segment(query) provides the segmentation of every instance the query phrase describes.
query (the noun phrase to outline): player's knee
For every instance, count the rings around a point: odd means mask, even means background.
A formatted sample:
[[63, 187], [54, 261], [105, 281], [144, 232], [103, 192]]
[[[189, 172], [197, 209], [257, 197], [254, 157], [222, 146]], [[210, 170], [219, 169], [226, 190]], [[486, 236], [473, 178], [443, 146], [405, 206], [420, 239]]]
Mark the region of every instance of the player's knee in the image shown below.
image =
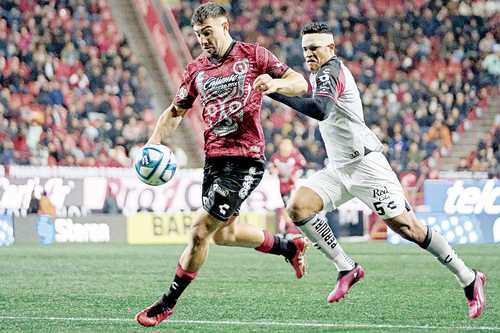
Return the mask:
[[216, 245], [223, 246], [227, 244], [225, 244], [226, 242], [225, 235], [224, 235], [220, 233], [215, 233], [213, 237], [214, 242]]
[[194, 248], [197, 248], [201, 246], [206, 242], [208, 242], [207, 236], [206, 233], [194, 230], [192, 234], [191, 241]]
[[202, 221], [199, 221], [193, 225], [191, 235], [191, 241], [192, 245], [196, 248], [202, 245], [206, 242], [208, 242], [209, 238], [210, 235], [208, 226]]
[[295, 192], [294, 192], [286, 208], [287, 212], [291, 219], [295, 222], [301, 221], [319, 212], [323, 209], [323, 202], [321, 198], [317, 193], [310, 189], [306, 187], [301, 187]]
[[293, 200], [287, 205], [286, 209], [287, 213], [291, 219], [291, 220], [295, 222], [300, 221], [306, 218], [312, 214], [310, 210], [304, 205], [302, 201], [298, 200]]

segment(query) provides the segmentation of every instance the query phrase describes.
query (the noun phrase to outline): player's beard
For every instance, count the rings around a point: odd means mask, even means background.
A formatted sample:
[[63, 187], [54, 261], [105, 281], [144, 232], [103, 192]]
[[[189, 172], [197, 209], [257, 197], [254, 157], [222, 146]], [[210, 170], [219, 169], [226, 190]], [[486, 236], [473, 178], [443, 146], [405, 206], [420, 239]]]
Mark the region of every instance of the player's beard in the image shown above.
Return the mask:
[[211, 47], [203, 48], [203, 50], [211, 57], [217, 57], [217, 51], [215, 47], [213, 46], [209, 46]]
[[[306, 65], [309, 70], [314, 73], [315, 72], [317, 72], [320, 67], [319, 61], [316, 59], [312, 59], [312, 58], [310, 59], [306, 59]], [[310, 60], [312, 61], [309, 61]]]

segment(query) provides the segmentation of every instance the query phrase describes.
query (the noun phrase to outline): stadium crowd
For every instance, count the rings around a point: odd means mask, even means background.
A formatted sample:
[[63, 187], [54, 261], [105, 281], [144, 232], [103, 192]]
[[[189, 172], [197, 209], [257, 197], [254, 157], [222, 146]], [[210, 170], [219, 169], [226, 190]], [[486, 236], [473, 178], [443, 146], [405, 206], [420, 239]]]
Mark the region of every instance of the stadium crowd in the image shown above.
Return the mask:
[[[457, 168], [458, 171], [487, 172], [489, 178], [500, 178], [500, 119], [495, 121], [496, 125], [480, 140], [475, 151], [471, 152], [467, 158], [461, 159]], [[500, 118], [500, 116], [496, 117]]]
[[[500, 46], [498, 42], [500, 30], [494, 28], [499, 19], [493, 1], [420, 1], [412, 2], [395, 0], [351, 1], [302, 1], [299, 7], [294, 1], [283, 0], [279, 1], [231, 1], [229, 6], [231, 15], [231, 34], [238, 40], [258, 43], [265, 46], [295, 69], [305, 73], [299, 34], [301, 25], [311, 20], [327, 21], [334, 30], [337, 52], [356, 77], [364, 105], [366, 123], [378, 134], [385, 146], [385, 152], [396, 171], [410, 170], [431, 178], [437, 176], [441, 157], [447, 154], [460, 133], [471, 125], [468, 121], [487, 108], [487, 97], [493, 85], [498, 87]], [[270, 100], [264, 100], [263, 125], [267, 142], [266, 155], [270, 157], [284, 137], [291, 137], [295, 145], [306, 158], [309, 168], [321, 168], [325, 162], [325, 152], [320, 139], [317, 123]], [[195, 57], [201, 50], [190, 27], [191, 12], [200, 2], [184, 0], [176, 11], [177, 20]], [[488, 162], [498, 166], [498, 154]]]
[[[291, 0], [267, 1], [228, 1], [232, 18], [231, 33], [235, 39], [262, 44], [294, 68], [305, 73], [299, 35], [301, 25], [311, 20], [328, 21], [336, 35], [337, 52], [356, 77], [364, 105], [366, 121], [383, 141], [386, 153], [396, 171], [411, 170], [424, 177], [433, 177], [443, 155], [447, 154], [460, 133], [467, 129], [468, 121], [487, 107], [487, 97], [493, 88], [498, 89], [500, 46], [500, 31], [495, 27], [499, 20], [494, 1], [424, 1], [408, 2], [400, 0], [344, 1], [304, 0], [299, 7]], [[0, 154], [2, 164], [105, 166], [129, 166], [133, 151], [146, 140], [154, 124], [155, 118], [147, 85], [146, 72], [113, 21], [109, 7], [103, 0], [69, 0], [59, 1], [3, 0], [0, 5]], [[289, 137], [308, 162], [308, 168], [320, 169], [325, 163], [325, 152], [316, 122], [266, 98], [263, 109], [263, 125], [267, 143], [266, 154], [269, 159], [283, 138]], [[461, 160], [461, 166], [498, 172], [498, 128], [497, 126], [465, 163]], [[201, 50], [190, 27], [190, 16], [199, 1], [180, 1], [174, 11], [193, 55], [197, 56]]]
[[154, 125], [155, 116], [151, 107], [151, 98], [146, 82], [146, 72], [113, 21], [110, 10], [105, 1], [89, 0], [42, 1], [24, 0], [2, 0], [0, 4], [0, 155], [2, 165], [16, 164], [82, 166], [130, 166], [129, 153], [147, 138], [149, 128]]

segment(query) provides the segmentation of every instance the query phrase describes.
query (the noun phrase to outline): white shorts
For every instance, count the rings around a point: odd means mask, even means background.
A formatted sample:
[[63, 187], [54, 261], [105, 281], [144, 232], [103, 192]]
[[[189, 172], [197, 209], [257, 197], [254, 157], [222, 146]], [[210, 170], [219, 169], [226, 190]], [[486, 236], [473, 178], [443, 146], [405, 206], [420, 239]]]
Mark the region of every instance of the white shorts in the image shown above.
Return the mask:
[[324, 210], [331, 211], [337, 208], [344, 203], [355, 197], [360, 199], [383, 219], [392, 218], [402, 214], [409, 206], [406, 201], [403, 189], [396, 175], [383, 154], [379, 152], [371, 152], [365, 156], [359, 161], [345, 167], [336, 169], [329, 167], [318, 172], [305, 181], [302, 185], [311, 189], [315, 192], [322, 198]]

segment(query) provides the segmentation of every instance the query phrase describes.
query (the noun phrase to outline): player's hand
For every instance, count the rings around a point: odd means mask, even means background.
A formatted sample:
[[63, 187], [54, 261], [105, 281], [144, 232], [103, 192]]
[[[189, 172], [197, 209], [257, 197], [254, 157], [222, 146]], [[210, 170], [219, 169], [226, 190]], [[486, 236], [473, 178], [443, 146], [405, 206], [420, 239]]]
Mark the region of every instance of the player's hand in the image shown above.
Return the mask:
[[254, 82], [253, 87], [255, 90], [260, 92], [265, 95], [267, 95], [276, 92], [279, 87], [278, 86], [276, 80], [271, 77], [270, 75], [266, 74], [262, 74], [257, 77]]

